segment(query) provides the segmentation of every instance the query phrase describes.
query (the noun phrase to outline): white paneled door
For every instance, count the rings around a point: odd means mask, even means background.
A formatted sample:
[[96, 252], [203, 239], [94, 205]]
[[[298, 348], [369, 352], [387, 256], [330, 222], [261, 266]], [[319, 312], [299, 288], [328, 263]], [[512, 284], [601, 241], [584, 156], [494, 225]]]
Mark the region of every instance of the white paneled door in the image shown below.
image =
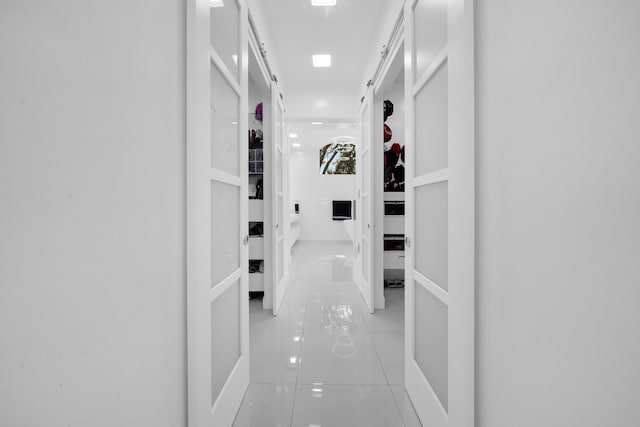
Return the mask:
[[406, 304], [405, 375], [406, 387], [423, 424], [432, 427], [470, 427], [474, 425], [474, 193], [473, 0], [410, 0], [405, 5], [406, 32], [405, 37], [405, 93], [407, 117], [406, 142]]
[[218, 7], [211, 7], [208, 1], [196, 0], [190, 6], [188, 20], [188, 219], [188, 377], [189, 427], [231, 426], [249, 381], [248, 284], [247, 121], [248, 76], [247, 71], [247, 8], [245, 0], [227, 0]]
[[356, 265], [355, 280], [369, 311], [373, 314], [374, 308], [374, 276], [372, 263], [373, 251], [373, 199], [372, 186], [379, 184], [373, 182], [373, 153], [371, 149], [374, 129], [373, 87], [371, 85], [367, 90], [361, 106], [361, 143], [357, 153], [356, 168], [360, 169], [357, 173], [357, 212], [355, 224]]
[[273, 314], [277, 315], [282, 302], [286, 288], [287, 276], [287, 264], [285, 258], [285, 253], [288, 249], [285, 243], [285, 227], [289, 227], [289, 212], [285, 205], [285, 189], [284, 176], [285, 162], [284, 109], [283, 102], [275, 82], [271, 83], [272, 116], [272, 148], [273, 170], [272, 179], [273, 197], [272, 206], [273, 230], [272, 249], [274, 265], [273, 274]]

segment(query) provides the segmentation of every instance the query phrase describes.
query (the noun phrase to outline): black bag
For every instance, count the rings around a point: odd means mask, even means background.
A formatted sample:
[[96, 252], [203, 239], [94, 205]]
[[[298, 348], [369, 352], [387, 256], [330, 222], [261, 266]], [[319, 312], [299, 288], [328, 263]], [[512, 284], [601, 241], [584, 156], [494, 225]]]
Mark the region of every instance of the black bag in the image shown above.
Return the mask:
[[394, 107], [393, 103], [389, 100], [384, 100], [384, 112], [383, 110], [384, 116], [384, 121], [386, 121], [388, 117], [392, 115], [394, 111]]

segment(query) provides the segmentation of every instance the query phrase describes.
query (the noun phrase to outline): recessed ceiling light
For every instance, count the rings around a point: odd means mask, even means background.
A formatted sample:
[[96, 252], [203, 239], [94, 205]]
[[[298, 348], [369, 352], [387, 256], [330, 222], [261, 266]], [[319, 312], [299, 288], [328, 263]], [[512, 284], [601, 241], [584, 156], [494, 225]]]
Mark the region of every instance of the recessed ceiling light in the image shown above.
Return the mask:
[[315, 125], [321, 125], [324, 123], [322, 122], [313, 122], [310, 124]]
[[319, 55], [314, 55], [312, 56], [313, 66], [316, 67], [330, 67], [331, 65], [331, 55], [325, 54], [321, 54]]
[[297, 138], [298, 136], [298, 134], [294, 133], [290, 133], [289, 136], [291, 138]]
[[336, 4], [336, 0], [311, 0], [311, 4], [314, 6], [335, 6]]
[[210, 0], [210, 7], [223, 7], [224, 5], [223, 0]]
[[293, 142], [292, 147], [299, 147], [302, 145], [299, 143], [294, 143]]

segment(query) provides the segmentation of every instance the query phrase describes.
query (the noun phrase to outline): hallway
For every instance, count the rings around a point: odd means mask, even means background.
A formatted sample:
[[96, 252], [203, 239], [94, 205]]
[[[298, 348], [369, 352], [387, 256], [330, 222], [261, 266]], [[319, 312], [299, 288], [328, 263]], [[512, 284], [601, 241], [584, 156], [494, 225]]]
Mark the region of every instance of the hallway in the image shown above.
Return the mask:
[[352, 245], [342, 242], [303, 242], [296, 243], [293, 249], [291, 280], [279, 315], [275, 317], [257, 300], [250, 301], [251, 359], [251, 382], [235, 421], [234, 427], [249, 426], [420, 426], [419, 422], [403, 387], [404, 325], [404, 289], [386, 289], [387, 310], [378, 310], [374, 316], [364, 311], [361, 297], [352, 281]]

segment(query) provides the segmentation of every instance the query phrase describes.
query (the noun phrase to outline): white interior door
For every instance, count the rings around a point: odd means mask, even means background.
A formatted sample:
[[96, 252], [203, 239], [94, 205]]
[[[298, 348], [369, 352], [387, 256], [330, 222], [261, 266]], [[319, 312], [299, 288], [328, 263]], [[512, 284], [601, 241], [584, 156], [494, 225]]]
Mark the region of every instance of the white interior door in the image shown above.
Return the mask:
[[405, 92], [407, 119], [406, 136], [406, 325], [405, 377], [406, 387], [423, 424], [432, 427], [446, 426], [469, 427], [474, 425], [474, 108], [473, 85], [473, 0], [412, 0], [405, 4], [406, 31], [405, 46], [410, 54], [405, 56]]
[[189, 425], [193, 427], [216, 426], [230, 426], [240, 405], [249, 380], [248, 277], [247, 223], [248, 219], [247, 136], [247, 58], [247, 8], [245, 0], [229, 0], [219, 7], [209, 7], [209, 1], [198, 1], [190, 4], [188, 22], [188, 235], [188, 353]]
[[372, 145], [374, 126], [373, 86], [370, 86], [367, 90], [361, 106], [361, 130], [362, 134], [360, 147], [357, 153], [357, 161], [356, 166], [360, 171], [357, 175], [357, 206], [360, 206], [355, 222], [356, 252], [356, 268], [355, 281], [370, 312], [374, 312], [374, 278], [372, 262], [373, 250], [373, 199], [372, 184], [373, 158]]
[[274, 265], [273, 272], [273, 295], [274, 299], [273, 310], [274, 315], [278, 314], [286, 289], [286, 274], [287, 266], [285, 260], [285, 253], [288, 249], [285, 243], [285, 227], [288, 227], [288, 211], [285, 206], [285, 195], [284, 170], [285, 166], [284, 127], [284, 108], [277, 85], [273, 82], [271, 86], [272, 112], [272, 160], [273, 170], [272, 179], [273, 197], [272, 206], [273, 230], [272, 249]]

